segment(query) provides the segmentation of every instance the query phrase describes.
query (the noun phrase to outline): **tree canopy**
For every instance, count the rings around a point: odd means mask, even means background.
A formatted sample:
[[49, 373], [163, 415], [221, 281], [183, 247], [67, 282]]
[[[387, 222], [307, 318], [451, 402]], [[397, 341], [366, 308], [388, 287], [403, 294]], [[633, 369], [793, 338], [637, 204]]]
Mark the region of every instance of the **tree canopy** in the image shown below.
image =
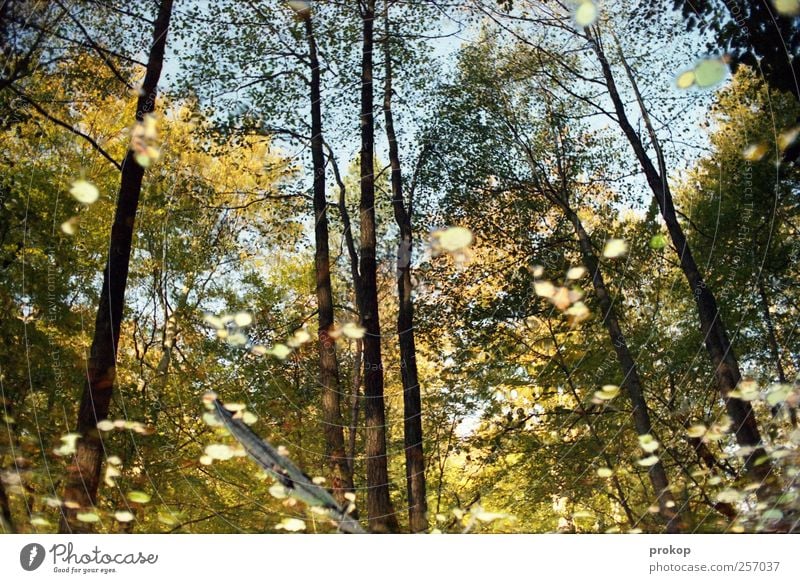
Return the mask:
[[0, 342], [0, 530], [8, 533], [429, 532], [698, 533], [797, 532], [800, 528], [800, 341], [798, 124], [800, 104], [795, 76], [800, 2], [788, 1], [667, 3], [524, 0], [306, 2], [288, 1], [33, 2], [0, 2], [0, 135]]

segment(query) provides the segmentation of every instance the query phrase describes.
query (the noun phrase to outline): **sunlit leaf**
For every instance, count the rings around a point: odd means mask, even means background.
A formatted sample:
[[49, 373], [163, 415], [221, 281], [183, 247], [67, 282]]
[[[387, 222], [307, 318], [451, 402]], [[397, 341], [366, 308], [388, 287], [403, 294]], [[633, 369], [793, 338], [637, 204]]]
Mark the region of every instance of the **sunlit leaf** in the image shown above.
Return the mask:
[[758, 143], [754, 144], [751, 144], [746, 147], [742, 154], [744, 159], [748, 161], [755, 162], [759, 161], [764, 158], [768, 151], [768, 147], [763, 143]]
[[752, 401], [758, 399], [760, 395], [760, 390], [757, 382], [747, 379], [740, 382], [735, 391], [731, 391], [730, 395], [745, 401]]
[[61, 224], [60, 228], [63, 233], [71, 236], [76, 234], [79, 222], [78, 217], [72, 217]]
[[649, 467], [654, 465], [659, 462], [659, 456], [652, 455], [645, 458], [637, 460], [637, 464], [644, 467]]
[[800, 0], [772, 0], [773, 5], [778, 13], [784, 16], [795, 16], [800, 15]]
[[645, 434], [638, 437], [640, 447], [644, 451], [648, 453], [652, 453], [658, 449], [660, 445], [658, 441], [650, 434]]
[[625, 254], [628, 249], [627, 243], [621, 239], [611, 239], [606, 242], [603, 253], [604, 257], [609, 258], [616, 258]]
[[113, 488], [116, 484], [115, 479], [116, 478], [122, 475], [119, 469], [113, 465], [108, 464], [105, 469], [105, 473], [104, 480], [105, 484]]
[[649, 243], [649, 247], [654, 250], [660, 250], [665, 248], [667, 244], [667, 240], [665, 236], [659, 233], [655, 235], [651, 238]]
[[620, 391], [620, 387], [613, 385], [604, 385], [600, 391], [596, 391], [594, 394], [595, 397], [601, 400], [610, 400], [614, 398], [618, 395]]
[[30, 520], [30, 524], [34, 526], [43, 527], [47, 527], [52, 524], [45, 518], [41, 516], [33, 516]]
[[133, 513], [127, 511], [121, 510], [123, 511], [115, 511], [114, 517], [117, 521], [122, 522], [128, 522], [133, 521], [135, 517]]
[[99, 521], [100, 517], [97, 513], [93, 512], [80, 512], [76, 514], [76, 519], [81, 522], [90, 523], [94, 523]]
[[304, 17], [310, 14], [311, 8], [311, 3], [307, 0], [288, 0], [287, 5], [299, 15], [299, 16]]
[[579, 323], [589, 318], [590, 314], [590, 311], [586, 305], [582, 302], [576, 302], [570, 307], [564, 313], [571, 318], [573, 323]]
[[612, 469], [607, 467], [602, 467], [597, 469], [597, 475], [602, 478], [607, 478], [612, 477], [614, 473]]
[[681, 73], [676, 79], [675, 83], [677, 88], [682, 89], [687, 89], [693, 85], [694, 85], [696, 79], [694, 70], [689, 70]]
[[99, 190], [95, 185], [85, 180], [80, 179], [73, 182], [69, 193], [79, 202], [83, 204], [90, 205], [97, 201], [99, 197]]
[[144, 492], [140, 491], [132, 491], [127, 493], [127, 498], [132, 502], [137, 503], [144, 504], [148, 503], [151, 499], [150, 495]]
[[173, 526], [178, 525], [179, 521], [177, 517], [171, 513], [163, 512], [159, 512], [157, 516], [158, 521], [168, 526]]
[[151, 163], [151, 158], [144, 152], [138, 152], [134, 154], [134, 158], [137, 164], [143, 168], [148, 168]]
[[550, 298], [551, 302], [560, 310], [565, 310], [572, 304], [570, 297], [569, 290], [565, 287], [558, 287], [554, 295]]
[[686, 432], [689, 437], [694, 438], [700, 438], [705, 434], [707, 429], [705, 425], [701, 424], [694, 424], [689, 427]]
[[275, 529], [281, 529], [285, 530], [289, 532], [298, 532], [306, 529], [306, 525], [304, 521], [296, 518], [284, 518], [279, 524], [275, 526]]
[[734, 504], [739, 502], [744, 499], [744, 495], [738, 490], [729, 488], [721, 491], [717, 494], [716, 499], [718, 502]]
[[106, 419], [97, 422], [97, 429], [101, 431], [110, 431], [114, 429], [114, 425], [113, 421]]
[[596, 21], [598, 14], [597, 7], [592, 0], [581, 0], [581, 2], [577, 7], [574, 14], [576, 25], [583, 27], [587, 27], [592, 25]]
[[346, 322], [342, 327], [342, 333], [347, 337], [353, 339], [360, 339], [364, 337], [366, 333], [366, 329], [353, 322]]
[[694, 71], [696, 84], [702, 88], [709, 88], [718, 84], [724, 80], [728, 70], [726, 65], [721, 59], [715, 58], [701, 60], [696, 66]]
[[441, 248], [449, 252], [455, 252], [469, 247], [473, 241], [473, 235], [469, 229], [462, 227], [452, 227], [438, 232], [438, 243]]
[[246, 424], [251, 425], [257, 422], [258, 418], [256, 415], [248, 411], [244, 411], [242, 415], [242, 421]]
[[260, 345], [255, 345], [250, 348], [251, 353], [257, 356], [262, 356], [268, 353], [269, 351], [266, 346]]
[[541, 297], [551, 298], [555, 295], [556, 291], [555, 286], [551, 282], [547, 281], [541, 281], [539, 282], [534, 282], [534, 290], [537, 295]]
[[769, 387], [766, 397], [766, 400], [769, 405], [773, 407], [786, 401], [793, 392], [793, 386], [788, 384], [776, 384]]
[[226, 340], [229, 345], [238, 347], [243, 346], [247, 344], [247, 336], [240, 332], [235, 332], [227, 336]]
[[566, 278], [569, 280], [577, 280], [582, 278], [586, 273], [586, 268], [582, 266], [577, 266], [569, 269], [566, 274]]
[[291, 352], [290, 348], [284, 344], [279, 343], [274, 345], [270, 352], [273, 356], [282, 360], [287, 358]]
[[508, 517], [508, 515], [504, 513], [489, 512], [481, 508], [479, 508], [472, 513], [475, 518], [480, 521], [485, 523], [489, 523], [499, 519], [503, 519]]
[[223, 425], [214, 413], [208, 412], [204, 412], [202, 418], [206, 424], [212, 427], [220, 427]]
[[229, 446], [224, 444], [211, 444], [205, 447], [205, 454], [214, 459], [223, 461], [231, 459], [234, 455], [233, 449]]
[[203, 318], [204, 322], [216, 329], [219, 330], [223, 329], [225, 325], [222, 319], [215, 315], [207, 313]]
[[251, 314], [242, 311], [235, 314], [233, 320], [236, 326], [242, 327], [246, 327], [251, 325], [253, 320]]

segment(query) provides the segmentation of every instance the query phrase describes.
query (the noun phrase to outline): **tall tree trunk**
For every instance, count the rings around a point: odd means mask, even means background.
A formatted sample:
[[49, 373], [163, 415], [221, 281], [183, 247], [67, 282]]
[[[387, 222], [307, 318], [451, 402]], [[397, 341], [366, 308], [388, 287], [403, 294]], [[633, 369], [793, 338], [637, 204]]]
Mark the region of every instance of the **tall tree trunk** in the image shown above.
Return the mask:
[[756, 465], [755, 461], [765, 456], [755, 415], [749, 402], [728, 396], [737, 386], [741, 379], [738, 361], [733, 350], [713, 292], [707, 285], [695, 260], [683, 230], [678, 220], [668, 183], [663, 156], [633, 76], [626, 64], [626, 69], [637, 96], [640, 108], [654, 147], [658, 155], [659, 171], [652, 162], [640, 137], [630, 122], [601, 43], [599, 35], [590, 33], [593, 48], [598, 58], [617, 117], [617, 121], [630, 144], [642, 168], [649, 186], [654, 195], [680, 261], [680, 265], [695, 299], [706, 348], [712, 363], [718, 387], [732, 421], [736, 439], [740, 445], [753, 448], [751, 454], [745, 459], [745, 468], [751, 478], [763, 484], [770, 473], [771, 466], [768, 462]]
[[361, 112], [360, 201], [360, 230], [361, 240], [360, 267], [363, 294], [361, 309], [362, 324], [366, 330], [364, 340], [364, 381], [366, 438], [367, 496], [368, 519], [370, 530], [374, 532], [393, 532], [399, 529], [390, 498], [386, 445], [386, 428], [383, 371], [377, 288], [374, 154], [373, 77], [373, 33], [375, 14], [375, 0], [365, 0], [361, 3], [363, 24]]
[[[78, 511], [95, 506], [104, 451], [103, 441], [96, 428], [97, 422], [107, 417], [115, 378], [116, 361], [132, 245], [135, 219], [142, 185], [144, 170], [135, 160], [133, 151], [129, 148], [122, 166], [120, 186], [114, 220], [111, 231], [108, 260], [104, 272], [103, 283], [87, 369], [87, 380], [80, 403], [77, 422], [77, 432], [81, 434], [73, 462], [68, 468], [60, 532], [87, 532], [88, 526], [75, 518]], [[158, 85], [162, 68], [168, 30], [172, 12], [173, 0], [161, 0], [154, 25], [153, 40], [135, 116], [136, 122], [143, 122], [146, 115], [154, 111]]]
[[[616, 353], [623, 375], [622, 385], [625, 389], [632, 403], [632, 415], [636, 431], [639, 436], [652, 434], [652, 427], [640, 377], [633, 356], [628, 347], [596, 256], [594, 252], [591, 240], [577, 213], [562, 201], [561, 206], [573, 226], [579, 242], [585, 266], [591, 275], [593, 286], [603, 317], [603, 322], [608, 332]], [[668, 533], [679, 533], [679, 518], [662, 460], [649, 467], [648, 474], [658, 500], [660, 514], [667, 522], [666, 529]]]
[[323, 429], [325, 444], [326, 459], [329, 466], [330, 487], [336, 500], [345, 508], [348, 504], [344, 494], [353, 491], [353, 479], [345, 451], [343, 423], [340, 406], [340, 386], [335, 341], [330, 335], [334, 320], [333, 296], [331, 283], [327, 210], [321, 105], [320, 72], [317, 48], [310, 11], [306, 11], [304, 18], [311, 68], [311, 84], [310, 88], [312, 131], [311, 150], [314, 175], [313, 190], [313, 204], [315, 216], [315, 258], [316, 292], [318, 306], [320, 382], [322, 389]]
[[[389, 23], [389, 5], [387, 1], [385, 11], [384, 57], [385, 69], [384, 96], [383, 108], [391, 169], [392, 202], [395, 220], [400, 231], [400, 239], [397, 256], [397, 281], [399, 305], [397, 327], [400, 350], [404, 413], [404, 441], [409, 522], [410, 531], [414, 533], [426, 531], [428, 527], [421, 399], [417, 367], [413, 317], [414, 311], [412, 296], [411, 268], [412, 246], [411, 199], [407, 210], [404, 203], [403, 183], [398, 145], [393, 122], [392, 103], [392, 64]], [[413, 193], [409, 193], [410, 200]]]

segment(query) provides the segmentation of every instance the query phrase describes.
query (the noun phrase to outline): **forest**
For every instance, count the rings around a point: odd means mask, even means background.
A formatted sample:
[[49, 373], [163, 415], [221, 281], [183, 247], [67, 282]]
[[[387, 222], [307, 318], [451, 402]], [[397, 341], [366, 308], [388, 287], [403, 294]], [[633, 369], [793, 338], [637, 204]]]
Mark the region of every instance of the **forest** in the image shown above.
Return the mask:
[[800, 533], [800, 115], [800, 0], [0, 0], [0, 315], [0, 533]]

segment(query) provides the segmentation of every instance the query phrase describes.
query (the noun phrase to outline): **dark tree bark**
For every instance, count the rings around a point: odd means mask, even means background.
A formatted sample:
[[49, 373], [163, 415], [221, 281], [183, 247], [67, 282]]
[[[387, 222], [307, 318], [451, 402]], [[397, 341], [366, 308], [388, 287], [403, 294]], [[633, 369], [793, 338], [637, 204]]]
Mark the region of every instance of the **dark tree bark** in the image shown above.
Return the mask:
[[13, 534], [17, 532], [15, 526], [12, 516], [8, 497], [3, 483], [0, 480], [0, 533], [7, 534]]
[[391, 173], [392, 202], [395, 220], [400, 232], [397, 259], [398, 312], [397, 329], [400, 350], [404, 413], [404, 441], [409, 522], [411, 533], [424, 532], [428, 529], [422, 418], [422, 408], [415, 349], [411, 271], [412, 241], [413, 234], [411, 213], [413, 193], [409, 193], [409, 205], [405, 206], [400, 158], [392, 111], [392, 64], [389, 23], [389, 5], [387, 1], [385, 11], [384, 58], [385, 74], [383, 109], [385, 120], [385, 129], [388, 142]]
[[[103, 441], [96, 428], [98, 421], [107, 418], [116, 371], [116, 361], [132, 245], [132, 241], [144, 170], [135, 160], [133, 151], [129, 149], [122, 166], [120, 186], [114, 220], [111, 231], [108, 260], [104, 272], [103, 283], [87, 369], [87, 380], [80, 403], [77, 422], [77, 432], [81, 434], [72, 464], [68, 468], [60, 532], [85, 532], [88, 527], [76, 519], [76, 512], [96, 505], [99, 481], [104, 452]], [[137, 102], [135, 120], [142, 123], [146, 115], [154, 111], [158, 85], [162, 68], [168, 30], [172, 12], [173, 0], [161, 0], [154, 26], [153, 39], [141, 92]]]
[[315, 267], [319, 330], [318, 334], [320, 375], [319, 380], [322, 390], [323, 428], [326, 458], [329, 468], [330, 486], [337, 501], [343, 506], [347, 506], [345, 494], [353, 491], [353, 480], [345, 449], [340, 400], [340, 386], [335, 341], [330, 335], [334, 320], [333, 296], [331, 280], [325, 175], [325, 163], [321, 106], [320, 69], [317, 47], [310, 10], [303, 15], [308, 46], [311, 71], [311, 84], [310, 88], [312, 131], [311, 147], [314, 176], [313, 187], [313, 204], [315, 216]]
[[361, 2], [363, 29], [361, 76], [362, 86], [361, 90], [360, 217], [360, 269], [362, 289], [361, 314], [362, 323], [367, 332], [363, 340], [364, 350], [364, 383], [366, 439], [367, 492], [367, 503], [369, 527], [372, 532], [395, 532], [398, 528], [397, 520], [390, 500], [386, 445], [386, 429], [383, 370], [377, 288], [375, 194], [374, 160], [373, 37], [375, 14], [375, 0], [365, 0]]
[[657, 139], [630, 69], [625, 65], [634, 88], [650, 138], [657, 153], [660, 172], [649, 157], [643, 142], [628, 118], [624, 103], [618, 91], [612, 71], [603, 49], [599, 34], [589, 33], [592, 47], [598, 58], [617, 117], [617, 121], [630, 144], [641, 166], [664, 219], [674, 247], [679, 256], [680, 265], [695, 299], [705, 344], [713, 366], [717, 385], [733, 423], [733, 429], [737, 440], [740, 445], [754, 448], [745, 461], [745, 469], [752, 478], [762, 484], [767, 479], [771, 467], [769, 463], [755, 464], [756, 460], [765, 456], [756, 419], [749, 402], [728, 396], [737, 386], [741, 379], [738, 361], [732, 347], [714, 295], [705, 281], [678, 220], [665, 169], [665, 163]]
[[[585, 230], [577, 213], [568, 207], [563, 208], [574, 228], [579, 241], [584, 263], [592, 278], [593, 288], [603, 315], [603, 322], [608, 332], [623, 373], [622, 385], [625, 389], [632, 403], [632, 415], [636, 431], [639, 436], [651, 434], [652, 428], [648, 408], [644, 396], [642, 383], [633, 357], [628, 347], [596, 256], [589, 235]], [[667, 533], [679, 533], [679, 518], [663, 464], [660, 460], [648, 469], [648, 475], [658, 498], [660, 515], [667, 521]]]
[[[602, 322], [607, 330], [623, 374], [622, 385], [632, 402], [632, 416], [637, 435], [651, 435], [652, 426], [641, 379], [634, 359], [621, 328], [617, 314], [603, 276], [590, 236], [586, 231], [578, 214], [572, 207], [569, 201], [567, 163], [562, 149], [563, 137], [556, 121], [550, 120], [554, 133], [553, 145], [558, 175], [555, 182], [551, 182], [545, 171], [540, 171], [533, 152], [523, 143], [537, 190], [560, 209], [573, 228], [578, 240], [584, 265], [591, 277], [594, 290], [603, 318]], [[659, 502], [659, 513], [666, 522], [666, 533], [680, 533], [680, 520], [663, 464], [660, 460], [649, 468], [648, 475]]]

